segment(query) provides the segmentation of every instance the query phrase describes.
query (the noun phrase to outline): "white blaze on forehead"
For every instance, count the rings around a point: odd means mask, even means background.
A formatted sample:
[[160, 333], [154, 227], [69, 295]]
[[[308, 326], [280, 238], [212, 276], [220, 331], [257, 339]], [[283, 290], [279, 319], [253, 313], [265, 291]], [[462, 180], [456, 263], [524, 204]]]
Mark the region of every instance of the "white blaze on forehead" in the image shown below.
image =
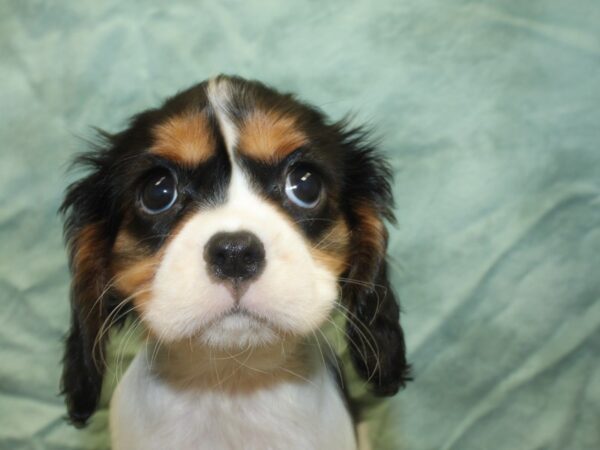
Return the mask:
[[232, 163], [234, 163], [234, 151], [238, 138], [238, 131], [230, 117], [229, 112], [229, 106], [232, 96], [232, 91], [231, 86], [227, 80], [223, 79], [217, 79], [213, 78], [208, 82], [207, 93], [208, 99], [214, 110], [222, 134], [224, 138], [225, 144]]
[[232, 172], [228, 195], [228, 203], [230, 204], [234, 201], [247, 203], [249, 199], [250, 189], [243, 174], [243, 170], [239, 166], [235, 157], [235, 150], [238, 140], [238, 130], [230, 116], [230, 110], [229, 106], [232, 99], [233, 92], [230, 83], [225, 79], [218, 79], [214, 78], [209, 81], [207, 91], [208, 100], [213, 107], [219, 126], [221, 132], [223, 136], [231, 164]]

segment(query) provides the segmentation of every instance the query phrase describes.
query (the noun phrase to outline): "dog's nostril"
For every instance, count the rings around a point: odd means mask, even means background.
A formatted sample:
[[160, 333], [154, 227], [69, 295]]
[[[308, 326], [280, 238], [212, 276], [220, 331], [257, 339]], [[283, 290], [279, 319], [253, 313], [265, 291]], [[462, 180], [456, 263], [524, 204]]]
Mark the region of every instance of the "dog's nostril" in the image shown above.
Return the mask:
[[215, 234], [207, 243], [204, 250], [204, 258], [207, 263], [207, 269], [211, 275], [224, 280], [230, 280], [236, 282], [247, 280], [257, 277], [262, 270], [265, 264], [265, 253], [263, 244], [256, 235], [246, 231], [238, 232], [223, 232]]
[[225, 263], [227, 258], [226, 253], [224, 249], [217, 249], [217, 250], [214, 255], [214, 260], [213, 262], [218, 265], [221, 265]]
[[257, 250], [251, 247], [248, 247], [244, 252], [243, 250], [241, 257], [244, 263], [248, 264], [252, 264], [264, 257]]

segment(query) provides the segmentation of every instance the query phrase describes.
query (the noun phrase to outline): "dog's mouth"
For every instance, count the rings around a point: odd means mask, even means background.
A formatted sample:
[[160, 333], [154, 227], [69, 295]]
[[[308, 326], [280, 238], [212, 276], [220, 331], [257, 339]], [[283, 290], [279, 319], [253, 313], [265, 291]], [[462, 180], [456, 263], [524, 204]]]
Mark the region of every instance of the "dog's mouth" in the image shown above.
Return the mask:
[[223, 347], [241, 347], [258, 346], [273, 343], [281, 338], [281, 333], [275, 323], [237, 304], [224, 313], [209, 322], [198, 335], [205, 345]]
[[249, 310], [246, 308], [236, 304], [222, 315], [222, 316], [216, 319], [217, 322], [222, 321], [232, 320], [245, 321], [250, 324], [253, 324], [265, 326], [272, 326], [272, 324], [266, 319]]

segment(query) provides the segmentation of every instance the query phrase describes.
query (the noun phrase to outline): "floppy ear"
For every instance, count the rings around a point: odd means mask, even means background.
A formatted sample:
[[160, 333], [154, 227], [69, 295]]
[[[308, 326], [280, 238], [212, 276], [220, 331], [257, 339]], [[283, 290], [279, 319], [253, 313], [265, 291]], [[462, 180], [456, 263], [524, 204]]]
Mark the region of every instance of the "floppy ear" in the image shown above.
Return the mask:
[[378, 156], [373, 146], [368, 144], [365, 133], [359, 128], [345, 133], [345, 194], [347, 215], [351, 232], [349, 268], [342, 279], [343, 297], [349, 311], [346, 327], [350, 355], [358, 374], [370, 384], [375, 394], [384, 396], [393, 395], [410, 379], [410, 366], [406, 361], [404, 336], [399, 320], [399, 307], [389, 282], [386, 258], [388, 234], [383, 221], [387, 219], [393, 223], [395, 219], [392, 211], [393, 201], [390, 184], [391, 172], [385, 161]]
[[110, 134], [98, 129], [96, 142], [92, 142], [92, 151], [83, 154], [74, 161], [74, 165], [88, 169], [88, 175], [68, 186], [60, 211], [64, 217], [64, 231], [69, 253], [69, 262], [72, 275], [71, 288], [71, 327], [66, 339], [61, 384], [61, 390], [65, 397], [70, 421], [76, 426], [83, 427], [96, 409], [100, 397], [105, 361], [104, 356], [109, 327], [123, 323], [129, 309], [122, 295], [110, 286], [112, 275], [109, 270], [112, 248], [123, 216], [118, 199], [123, 189], [121, 180], [127, 177], [123, 164], [118, 163], [134, 154], [140, 148], [147, 148], [151, 139], [148, 131], [154, 122], [156, 110], [148, 110], [130, 118], [128, 129], [116, 134]]
[[83, 427], [96, 409], [99, 400], [104, 369], [104, 354], [107, 331], [102, 329], [114, 303], [113, 292], [107, 288], [109, 280], [108, 268], [111, 245], [111, 225], [107, 220], [111, 215], [107, 181], [107, 153], [100, 152], [81, 157], [77, 162], [92, 166], [92, 173], [85, 178], [69, 186], [60, 211], [65, 217], [65, 235], [69, 252], [69, 259], [72, 276], [71, 287], [71, 327], [65, 342], [61, 391], [65, 395], [69, 419], [73, 425]]

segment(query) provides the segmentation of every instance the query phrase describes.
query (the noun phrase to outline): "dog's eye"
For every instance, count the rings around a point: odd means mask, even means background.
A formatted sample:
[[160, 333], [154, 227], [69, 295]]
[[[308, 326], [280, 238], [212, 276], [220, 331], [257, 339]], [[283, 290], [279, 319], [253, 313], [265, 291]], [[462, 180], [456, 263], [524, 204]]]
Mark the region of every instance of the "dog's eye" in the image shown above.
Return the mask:
[[288, 198], [295, 204], [303, 208], [314, 208], [319, 202], [321, 198], [322, 188], [322, 183], [318, 174], [308, 166], [300, 165], [293, 168], [287, 175], [285, 186], [285, 191]]
[[176, 200], [178, 195], [176, 181], [171, 172], [165, 169], [158, 169], [150, 173], [142, 186], [140, 194], [140, 202], [144, 210], [148, 213], [153, 214], [157, 214], [165, 211], [172, 207]]

